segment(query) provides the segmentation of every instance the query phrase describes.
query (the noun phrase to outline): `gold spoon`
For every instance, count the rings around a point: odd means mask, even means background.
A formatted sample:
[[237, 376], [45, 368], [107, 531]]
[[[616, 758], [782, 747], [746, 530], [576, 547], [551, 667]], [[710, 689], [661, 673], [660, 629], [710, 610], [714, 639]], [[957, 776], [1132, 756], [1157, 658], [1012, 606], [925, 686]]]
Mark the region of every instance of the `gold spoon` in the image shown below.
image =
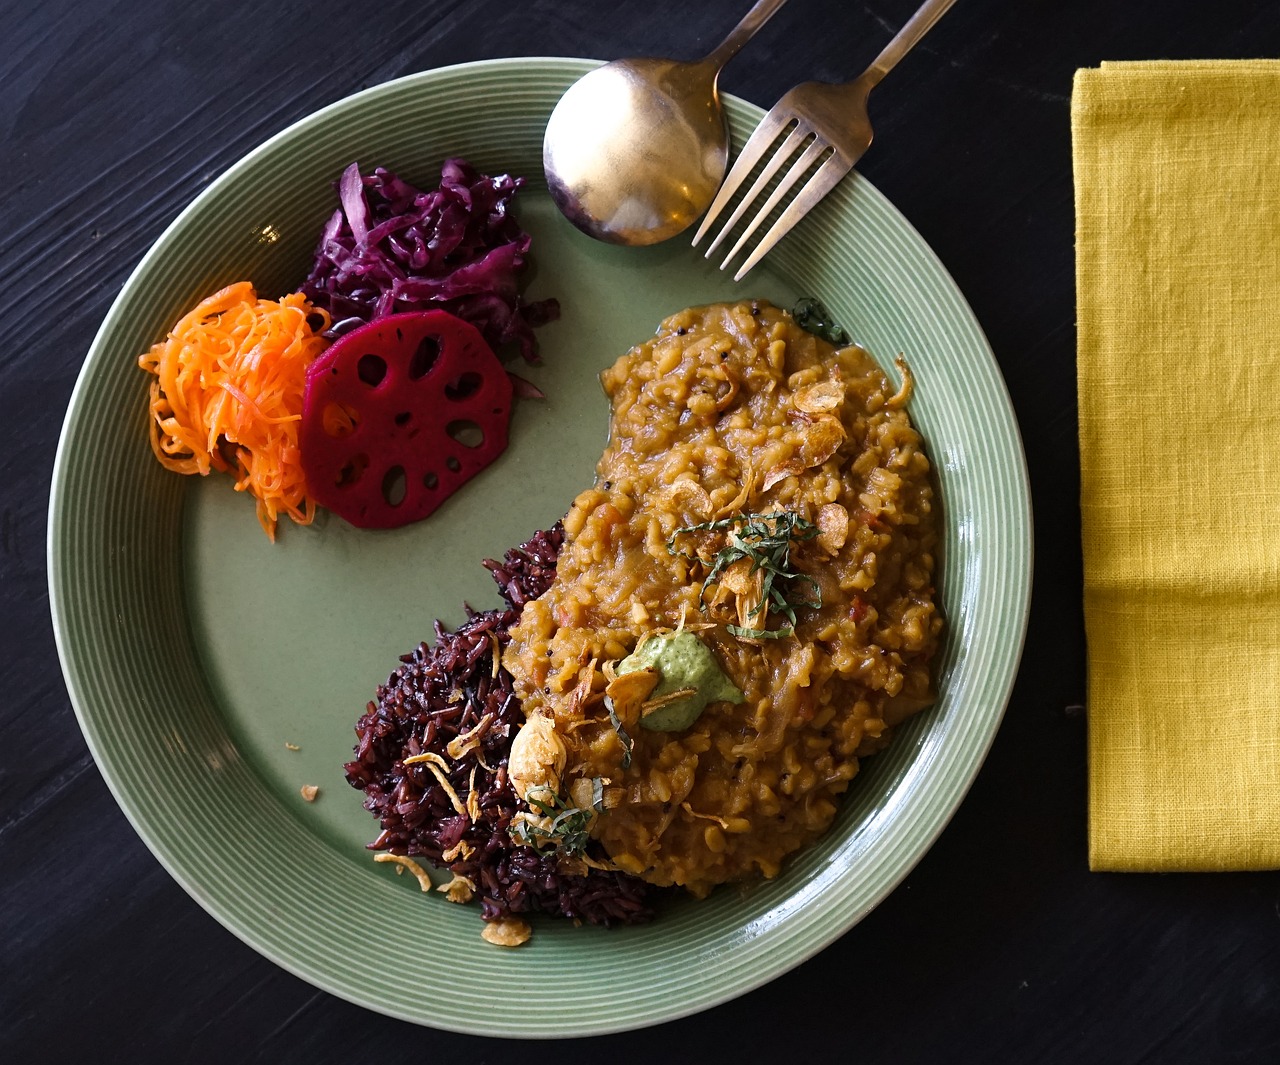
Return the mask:
[[730, 137], [717, 86], [720, 70], [786, 1], [759, 0], [719, 46], [703, 59], [691, 63], [659, 58], [619, 59], [585, 74], [567, 90], [550, 116], [544, 139], [544, 170], [553, 201], [578, 228], [599, 240], [625, 245], [651, 245], [684, 231], [709, 205], [725, 175]]

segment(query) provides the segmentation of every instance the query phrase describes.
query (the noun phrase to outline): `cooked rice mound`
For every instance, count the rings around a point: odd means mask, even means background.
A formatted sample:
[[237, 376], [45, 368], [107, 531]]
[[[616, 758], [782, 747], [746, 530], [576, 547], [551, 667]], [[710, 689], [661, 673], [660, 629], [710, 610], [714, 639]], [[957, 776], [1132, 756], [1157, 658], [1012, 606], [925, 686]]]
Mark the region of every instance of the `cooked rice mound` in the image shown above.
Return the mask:
[[507, 608], [473, 613], [453, 632], [436, 623], [434, 645], [423, 644], [405, 656], [356, 724], [355, 758], [344, 766], [348, 782], [365, 793], [364, 805], [378, 818], [382, 830], [370, 848], [400, 856], [418, 856], [452, 872], [453, 879], [441, 887], [452, 901], [479, 900], [485, 921], [504, 921], [514, 914], [547, 913], [603, 925], [639, 923], [652, 917], [647, 884], [614, 870], [590, 869], [555, 852], [518, 845], [509, 834], [513, 819], [527, 809], [510, 786], [507, 763], [513, 736], [522, 719], [503, 654], [510, 629], [525, 602], [544, 591], [551, 582], [562, 535], [559, 525], [508, 551], [501, 562], [487, 561]]
[[[785, 858], [827, 830], [862, 758], [885, 747], [895, 725], [933, 701], [930, 666], [943, 624], [935, 599], [936, 506], [928, 459], [905, 411], [911, 378], [896, 387], [862, 348], [834, 346], [800, 329], [785, 312], [757, 300], [689, 309], [664, 320], [655, 337], [627, 352], [601, 378], [612, 405], [611, 435], [591, 487], [578, 496], [564, 521], [565, 540], [551, 587], [524, 607], [502, 658], [526, 717], [549, 716], [566, 753], [560, 791], [579, 796], [586, 780], [603, 787], [603, 802], [589, 829], [615, 867], [657, 885], [681, 885], [700, 896], [721, 882], [778, 872]], [[605, 693], [617, 665], [647, 633], [683, 627], [703, 639], [745, 701], [711, 703], [692, 727], [680, 732], [649, 731], [632, 716], [619, 721], [631, 750], [609, 716]], [[682, 529], [742, 514], [795, 514], [816, 526], [815, 534], [791, 545], [791, 565], [820, 589], [821, 606], [797, 606], [794, 635], [736, 636], [727, 627], [778, 632], [784, 621], [776, 612], [760, 613], [760, 575], [740, 560], [702, 588], [717, 552], [731, 542], [728, 531]]]

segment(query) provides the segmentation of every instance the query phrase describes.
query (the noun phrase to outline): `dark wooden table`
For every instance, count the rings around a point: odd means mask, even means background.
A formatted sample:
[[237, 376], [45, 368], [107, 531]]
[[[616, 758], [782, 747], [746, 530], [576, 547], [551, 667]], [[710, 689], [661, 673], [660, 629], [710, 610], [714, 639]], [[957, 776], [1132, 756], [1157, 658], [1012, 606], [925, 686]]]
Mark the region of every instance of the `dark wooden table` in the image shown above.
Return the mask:
[[[419, 1029], [332, 998], [271, 964], [218, 925], [160, 867], [115, 806], [80, 736], [59, 671], [49, 619], [44, 547], [49, 480], [62, 414], [87, 347], [125, 277], [175, 214], [213, 177], [266, 137], [328, 102], [400, 75], [459, 61], [521, 55], [701, 55], [748, 4], [652, 0], [605, 7], [587, 0], [379, 0], [229, 0], [208, 5], [149, 0], [0, 5], [0, 486], [0, 693], [0, 1061], [266, 1061], [311, 1064], [392, 1060], [508, 1062], [529, 1051], [558, 1061], [1267, 1062], [1280, 1060], [1280, 879], [1278, 875], [1096, 875], [1086, 871], [1084, 678], [1075, 427], [1072, 190], [1068, 109], [1072, 71], [1107, 59], [1280, 56], [1280, 17], [1261, 1], [963, 0], [879, 91], [873, 105], [878, 141], [860, 168], [921, 230], [966, 293], [1000, 360], [1022, 425], [1035, 498], [1035, 599], [1021, 673], [1002, 729], [971, 793], [935, 847], [885, 903], [819, 957], [742, 999], [660, 1029], [538, 1047]], [[799, 80], [851, 78], [911, 13], [914, 0], [793, 0], [725, 74], [722, 87], [766, 106]]]

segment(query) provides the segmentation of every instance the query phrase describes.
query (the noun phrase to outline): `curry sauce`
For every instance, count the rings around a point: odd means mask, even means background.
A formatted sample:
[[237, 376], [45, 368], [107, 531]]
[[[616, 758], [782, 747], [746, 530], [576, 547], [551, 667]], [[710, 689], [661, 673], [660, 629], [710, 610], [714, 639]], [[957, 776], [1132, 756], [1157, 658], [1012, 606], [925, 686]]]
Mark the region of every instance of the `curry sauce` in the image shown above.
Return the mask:
[[[598, 802], [590, 830], [614, 866], [659, 885], [682, 885], [700, 896], [725, 880], [778, 873], [784, 858], [827, 830], [861, 759], [887, 745], [893, 727], [932, 699], [930, 664], [943, 626], [935, 595], [936, 508], [928, 458], [905, 410], [911, 378], [896, 387], [863, 349], [834, 346], [800, 329], [788, 314], [759, 300], [686, 309], [665, 320], [653, 338], [628, 351], [601, 378], [612, 405], [610, 435], [592, 487], [579, 494], [564, 521], [566, 537], [552, 587], [525, 607], [504, 657], [526, 712], [553, 746], [554, 786], [567, 802], [594, 788]], [[742, 701], [712, 700], [689, 727], [674, 732], [644, 727], [655, 678], [616, 670], [646, 637], [678, 630], [704, 641]], [[786, 543], [791, 577], [773, 583], [790, 601], [768, 601], [767, 573], [741, 550], [746, 522], [773, 528], [785, 514], [788, 528], [806, 530]]]

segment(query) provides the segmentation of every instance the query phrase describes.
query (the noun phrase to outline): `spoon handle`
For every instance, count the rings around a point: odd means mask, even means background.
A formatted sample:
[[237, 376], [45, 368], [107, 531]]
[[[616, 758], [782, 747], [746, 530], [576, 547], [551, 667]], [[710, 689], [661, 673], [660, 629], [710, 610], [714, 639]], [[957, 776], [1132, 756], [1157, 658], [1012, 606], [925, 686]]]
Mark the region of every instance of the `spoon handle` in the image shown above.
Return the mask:
[[702, 62], [713, 66], [717, 72], [742, 48], [787, 0], [759, 0], [728, 35]]

